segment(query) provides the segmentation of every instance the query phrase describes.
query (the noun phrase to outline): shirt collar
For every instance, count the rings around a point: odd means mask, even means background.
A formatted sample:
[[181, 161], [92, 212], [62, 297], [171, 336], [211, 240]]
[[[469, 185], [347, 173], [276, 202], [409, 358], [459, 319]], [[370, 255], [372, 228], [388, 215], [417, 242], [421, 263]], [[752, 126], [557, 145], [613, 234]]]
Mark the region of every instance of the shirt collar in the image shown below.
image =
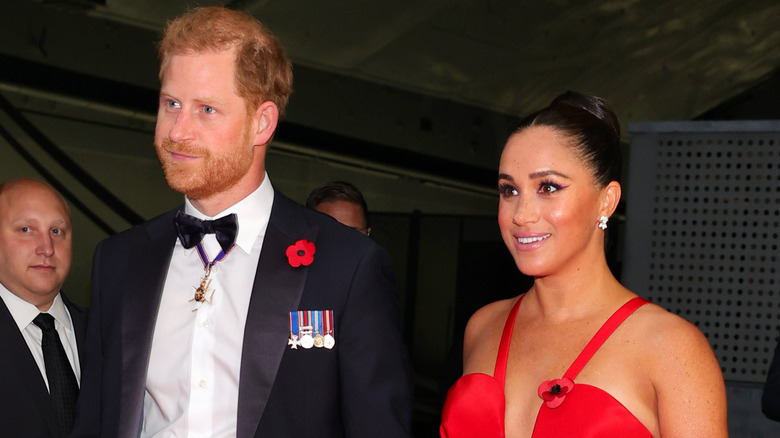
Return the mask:
[[[0, 296], [11, 314], [20, 331], [25, 329], [41, 311], [34, 305], [20, 298], [8, 290], [4, 285], [0, 284]], [[51, 307], [44, 313], [49, 313], [64, 327], [69, 331], [71, 326], [68, 313], [60, 294], [58, 293], [55, 297]]]
[[261, 231], [265, 230], [270, 219], [270, 215], [273, 203], [274, 193], [273, 187], [266, 171], [261, 185], [240, 201], [214, 216], [207, 216], [195, 208], [187, 197], [185, 197], [185, 213], [203, 220], [213, 220], [234, 213], [238, 216], [238, 231], [235, 243], [245, 253], [249, 254]]

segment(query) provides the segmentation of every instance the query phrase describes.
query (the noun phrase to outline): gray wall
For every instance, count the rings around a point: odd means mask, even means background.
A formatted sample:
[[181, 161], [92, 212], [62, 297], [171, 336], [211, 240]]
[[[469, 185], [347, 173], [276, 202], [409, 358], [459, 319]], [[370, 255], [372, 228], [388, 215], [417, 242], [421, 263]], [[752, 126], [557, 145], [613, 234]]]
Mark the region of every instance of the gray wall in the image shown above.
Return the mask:
[[780, 436], [780, 427], [763, 416], [760, 407], [762, 387], [777, 342], [780, 317], [780, 272], [778, 268], [778, 230], [780, 223], [780, 121], [734, 122], [650, 122], [633, 124], [628, 178], [623, 283], [639, 294], [696, 324], [707, 337], [720, 364], [728, 389], [730, 435], [734, 437], [759, 437]]

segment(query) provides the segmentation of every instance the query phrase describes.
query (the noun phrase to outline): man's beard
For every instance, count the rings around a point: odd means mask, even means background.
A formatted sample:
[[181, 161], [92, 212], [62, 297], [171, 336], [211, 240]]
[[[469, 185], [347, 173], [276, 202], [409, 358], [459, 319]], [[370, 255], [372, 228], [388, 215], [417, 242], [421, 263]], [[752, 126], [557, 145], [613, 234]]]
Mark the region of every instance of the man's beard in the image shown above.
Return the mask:
[[[172, 141], [168, 138], [163, 139], [160, 145], [155, 145], [167, 182], [172, 189], [184, 194], [190, 199], [205, 199], [228, 190], [247, 174], [253, 162], [253, 148], [247, 147], [249, 131], [242, 134], [241, 143], [222, 155], [216, 156], [208, 149], [189, 142], [177, 143]], [[170, 151], [193, 157], [198, 157], [199, 163], [182, 163], [175, 161], [169, 156]]]

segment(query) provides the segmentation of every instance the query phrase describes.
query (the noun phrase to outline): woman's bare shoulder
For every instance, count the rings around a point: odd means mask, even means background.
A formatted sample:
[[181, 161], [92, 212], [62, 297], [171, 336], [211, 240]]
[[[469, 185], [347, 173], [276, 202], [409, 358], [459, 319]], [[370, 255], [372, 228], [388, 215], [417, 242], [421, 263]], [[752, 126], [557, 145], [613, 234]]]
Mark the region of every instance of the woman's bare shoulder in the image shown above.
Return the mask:
[[681, 317], [655, 304], [645, 306], [637, 312], [637, 338], [642, 339], [643, 361], [656, 392], [659, 419], [663, 436], [675, 430], [678, 436], [726, 436], [726, 402], [724, 382], [719, 364], [705, 335], [693, 324]]
[[485, 331], [492, 331], [498, 325], [503, 328], [505, 322], [512, 308], [519, 298], [519, 297], [512, 298], [493, 302], [484, 306], [475, 312], [469, 320], [466, 329], [466, 337], [468, 340], [469, 334], [476, 335]]
[[467, 324], [464, 336], [464, 361], [485, 358], [495, 361], [495, 351], [497, 350], [503, 328], [513, 305], [517, 302], [518, 297], [492, 302], [481, 308], [472, 315]]
[[641, 333], [647, 347], [653, 349], [657, 348], [663, 350], [685, 348], [690, 348], [692, 344], [702, 347], [711, 352], [708, 341], [698, 327], [680, 316], [656, 304], [650, 303], [641, 308], [637, 313], [637, 328]]

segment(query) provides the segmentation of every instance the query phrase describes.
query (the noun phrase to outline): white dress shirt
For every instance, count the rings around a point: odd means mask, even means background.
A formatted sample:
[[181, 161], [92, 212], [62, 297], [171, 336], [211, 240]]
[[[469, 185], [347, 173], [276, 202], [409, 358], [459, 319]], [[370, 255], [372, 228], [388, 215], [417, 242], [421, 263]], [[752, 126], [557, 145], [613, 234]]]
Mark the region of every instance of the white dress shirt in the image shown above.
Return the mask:
[[[194, 294], [206, 272], [196, 248], [185, 249], [177, 238], [163, 291], [153, 338], [144, 399], [144, 418], [141, 437], [180, 437], [199, 438], [236, 437], [240, 367], [244, 330], [250, 298], [260, 254], [272, 207], [274, 192], [266, 173], [261, 186], [241, 201], [213, 217], [207, 217], [185, 200], [185, 213], [203, 219], [216, 219], [232, 213], [237, 213], [238, 231], [235, 247], [212, 268], [205, 302], [193, 302]], [[203, 246], [210, 261], [222, 250], [213, 233], [203, 238]]]
[[[41, 343], [43, 334], [41, 329], [32, 322], [41, 312], [36, 306], [16, 296], [0, 283], [0, 296], [11, 314], [30, 350], [37, 364], [48, 389], [48, 379], [46, 373], [44, 358]], [[57, 294], [51, 306], [45, 313], [49, 313], [55, 320], [55, 326], [62, 344], [75, 375], [77, 382], [80, 382], [80, 367], [76, 339], [70, 314], [62, 299], [60, 294]]]

